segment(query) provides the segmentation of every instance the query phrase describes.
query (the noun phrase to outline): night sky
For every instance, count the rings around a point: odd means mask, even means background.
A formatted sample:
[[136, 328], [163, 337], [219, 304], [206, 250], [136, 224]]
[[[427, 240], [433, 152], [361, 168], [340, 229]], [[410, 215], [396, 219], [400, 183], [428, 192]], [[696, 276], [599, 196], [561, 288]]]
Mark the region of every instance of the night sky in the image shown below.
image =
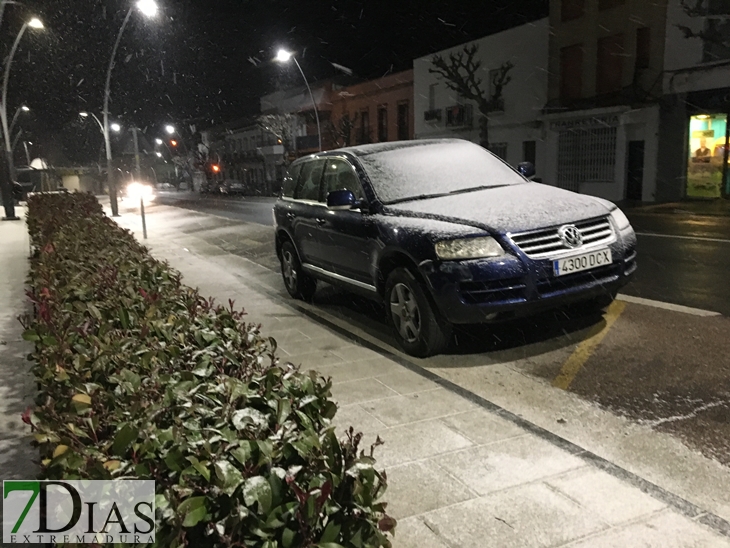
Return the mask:
[[[358, 78], [371, 78], [410, 68], [415, 58], [547, 15], [548, 0], [283, 0], [158, 0], [161, 10], [156, 19], [147, 20], [136, 10], [124, 35], [113, 75], [111, 111], [123, 122], [135, 123], [154, 135], [164, 123], [172, 123], [188, 128], [194, 123], [197, 129], [257, 112], [259, 95], [283, 87], [302, 84], [295, 67], [278, 66], [270, 61], [280, 45], [295, 51], [310, 81], [338, 74], [331, 62], [351, 68]], [[44, 32], [28, 32], [15, 59], [10, 82], [9, 113], [25, 102], [33, 111], [22, 120], [26, 132], [45, 146], [44, 155], [74, 163], [93, 157], [99, 145], [98, 129], [78, 119], [80, 109], [101, 113], [105, 74], [114, 41], [131, 0], [25, 0], [25, 6], [8, 6], [0, 35], [5, 55], [9, 49], [25, 15], [39, 15], [47, 27]]]

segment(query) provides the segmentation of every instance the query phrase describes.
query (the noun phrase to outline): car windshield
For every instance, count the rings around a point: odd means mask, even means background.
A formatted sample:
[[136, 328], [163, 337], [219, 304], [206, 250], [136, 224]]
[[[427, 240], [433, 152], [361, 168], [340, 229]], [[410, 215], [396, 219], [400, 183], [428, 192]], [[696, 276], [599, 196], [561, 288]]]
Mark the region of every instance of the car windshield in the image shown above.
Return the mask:
[[387, 204], [507, 185], [525, 183], [524, 179], [498, 158], [481, 147], [472, 143], [455, 141], [434, 143], [399, 148], [363, 155], [360, 159], [380, 200]]

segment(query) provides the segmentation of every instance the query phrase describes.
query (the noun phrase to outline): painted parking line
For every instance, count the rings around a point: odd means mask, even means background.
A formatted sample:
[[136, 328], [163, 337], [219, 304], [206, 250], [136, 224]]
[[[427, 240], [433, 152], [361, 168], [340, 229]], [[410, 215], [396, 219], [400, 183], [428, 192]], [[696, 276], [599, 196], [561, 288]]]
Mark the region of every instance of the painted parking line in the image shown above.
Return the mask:
[[556, 387], [564, 390], [568, 389], [577, 375], [608, 333], [616, 321], [626, 308], [626, 303], [621, 301], [615, 301], [608, 309], [605, 315], [606, 322], [605, 326], [596, 328], [596, 331], [579, 345], [573, 353], [563, 365], [559, 374], [554, 380], [552, 384]]
[[689, 307], [681, 305], [648, 299], [621, 294], [618, 294], [617, 299], [625, 302], [658, 308], [703, 317], [712, 317], [721, 316], [722, 314], [718, 312]]
[[674, 239], [711, 242], [716, 243], [725, 243], [730, 244], [730, 239], [714, 238], [709, 237], [689, 236], [677, 235], [663, 234], [644, 232], [637, 232], [636, 236], [661, 238]]

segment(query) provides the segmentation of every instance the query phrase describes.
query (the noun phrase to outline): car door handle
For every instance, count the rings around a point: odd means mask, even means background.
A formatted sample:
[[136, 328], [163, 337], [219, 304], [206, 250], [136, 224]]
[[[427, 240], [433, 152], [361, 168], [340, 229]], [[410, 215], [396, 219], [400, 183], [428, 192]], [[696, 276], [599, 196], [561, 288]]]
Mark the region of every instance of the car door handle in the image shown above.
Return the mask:
[[292, 220], [297, 216], [293, 213], [289, 212], [285, 214], [288, 220]]
[[316, 223], [320, 226], [321, 226], [327, 223], [327, 220], [323, 218], [316, 218]]

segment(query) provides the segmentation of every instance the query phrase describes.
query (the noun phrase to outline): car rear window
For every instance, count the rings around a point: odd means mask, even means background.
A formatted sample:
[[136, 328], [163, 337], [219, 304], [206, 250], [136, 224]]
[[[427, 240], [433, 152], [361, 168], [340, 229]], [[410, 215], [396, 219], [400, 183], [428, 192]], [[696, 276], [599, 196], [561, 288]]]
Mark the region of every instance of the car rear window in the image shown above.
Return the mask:
[[369, 177], [376, 194], [383, 203], [406, 200], [410, 198], [442, 194], [479, 187], [499, 186], [525, 183], [524, 179], [500, 159], [476, 144], [466, 141], [462, 141], [424, 144], [393, 149], [364, 155], [359, 158]]

